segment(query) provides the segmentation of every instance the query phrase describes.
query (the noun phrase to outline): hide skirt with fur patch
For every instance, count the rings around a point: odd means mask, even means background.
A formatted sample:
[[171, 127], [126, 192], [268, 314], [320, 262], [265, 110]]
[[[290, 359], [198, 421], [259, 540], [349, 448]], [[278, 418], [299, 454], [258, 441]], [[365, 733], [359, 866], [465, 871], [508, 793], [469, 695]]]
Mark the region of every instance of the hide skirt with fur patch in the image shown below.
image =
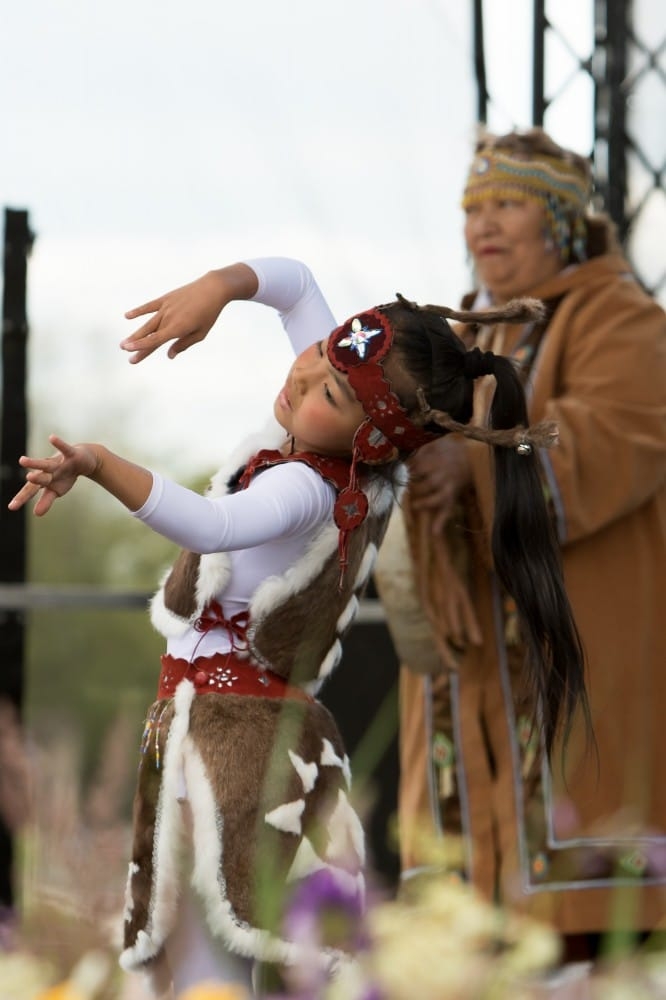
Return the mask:
[[[164, 944], [174, 925], [180, 891], [189, 882], [202, 904], [211, 931], [230, 952], [264, 961], [290, 965], [299, 960], [299, 944], [284, 938], [280, 921], [291, 890], [298, 881], [318, 869], [329, 868], [344, 887], [363, 897], [364, 842], [361, 824], [348, 799], [350, 779], [349, 764], [334, 719], [320, 702], [223, 694], [195, 695], [191, 681], [181, 681], [173, 698], [160, 700], [152, 706], [145, 729], [134, 808], [134, 840], [127, 887], [122, 965], [126, 970], [149, 969], [162, 958]], [[186, 832], [182, 804], [185, 795], [191, 808], [192, 830]], [[333, 951], [321, 955], [324, 966], [332, 969], [342, 957]]]

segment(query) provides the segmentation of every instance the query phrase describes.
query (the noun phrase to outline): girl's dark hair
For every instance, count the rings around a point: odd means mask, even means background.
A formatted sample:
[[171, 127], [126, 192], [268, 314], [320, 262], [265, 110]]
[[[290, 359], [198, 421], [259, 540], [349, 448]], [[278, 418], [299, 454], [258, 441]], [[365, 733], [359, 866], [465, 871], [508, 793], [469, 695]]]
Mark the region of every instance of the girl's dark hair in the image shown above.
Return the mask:
[[[453, 429], [494, 445], [495, 507], [491, 543], [495, 569], [502, 584], [515, 600], [526, 644], [528, 679], [540, 710], [546, 752], [549, 758], [560, 727], [568, 735], [576, 708], [581, 705], [587, 721], [589, 716], [584, 680], [584, 654], [563, 581], [559, 547], [544, 494], [537, 447], [525, 448], [525, 442], [530, 440], [525, 392], [512, 360], [475, 348], [469, 352], [445, 319], [450, 316], [465, 322], [520, 321], [535, 314], [538, 303], [517, 301], [494, 313], [464, 313], [437, 306], [418, 306], [400, 297], [398, 301], [382, 307], [395, 330], [394, 347], [398, 361], [415, 383], [410, 393], [398, 389], [404, 407], [421, 413], [425, 427], [443, 434]], [[490, 431], [469, 425], [473, 408], [474, 378], [483, 374], [494, 374], [496, 385], [489, 416]], [[549, 433], [542, 439], [536, 431], [532, 439], [536, 444], [544, 443]], [[520, 451], [515, 445], [523, 440]]]

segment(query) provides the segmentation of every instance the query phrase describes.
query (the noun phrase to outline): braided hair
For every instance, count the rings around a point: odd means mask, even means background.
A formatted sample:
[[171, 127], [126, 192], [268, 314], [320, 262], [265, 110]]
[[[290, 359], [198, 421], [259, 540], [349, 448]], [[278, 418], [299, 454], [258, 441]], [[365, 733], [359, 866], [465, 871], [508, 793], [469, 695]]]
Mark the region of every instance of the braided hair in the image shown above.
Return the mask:
[[[527, 649], [526, 668], [528, 683], [539, 706], [545, 749], [549, 758], [560, 729], [568, 736], [576, 709], [581, 706], [589, 728], [589, 711], [585, 689], [583, 650], [564, 585], [559, 548], [543, 490], [538, 449], [557, 443], [557, 428], [551, 421], [529, 427], [525, 392], [512, 360], [475, 347], [470, 351], [450, 327], [448, 318], [467, 324], [495, 322], [520, 322], [542, 318], [543, 306], [532, 300], [515, 300], [502, 309], [480, 312], [459, 311], [435, 305], [418, 306], [399, 295], [397, 301], [381, 307], [395, 328], [394, 348], [397, 363], [411, 380], [412, 388], [399, 391], [404, 406], [413, 410], [426, 428], [445, 434], [452, 431], [490, 444], [494, 455], [495, 504], [491, 543], [495, 570], [502, 584], [515, 601]], [[475, 379], [491, 374], [496, 381], [487, 428], [471, 424]]]

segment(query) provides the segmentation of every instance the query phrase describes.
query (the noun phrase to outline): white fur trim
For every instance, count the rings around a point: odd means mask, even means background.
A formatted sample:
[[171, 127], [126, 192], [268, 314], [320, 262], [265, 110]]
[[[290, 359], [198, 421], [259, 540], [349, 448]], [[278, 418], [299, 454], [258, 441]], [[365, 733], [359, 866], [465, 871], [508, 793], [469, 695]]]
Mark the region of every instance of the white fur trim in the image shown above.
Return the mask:
[[194, 869], [192, 879], [192, 886], [204, 902], [209, 925], [213, 933], [218, 936], [237, 954], [247, 957], [257, 957], [261, 960], [294, 964], [298, 959], [300, 952], [298, 946], [272, 936], [265, 931], [253, 927], [237, 918], [226, 895], [226, 886], [219, 876], [224, 840], [223, 818], [219, 815], [211, 787], [201, 757], [190, 743], [187, 751], [185, 766], [194, 823], [193, 828]]
[[398, 465], [394, 471], [392, 480], [388, 482], [383, 478], [378, 476], [369, 488], [364, 488], [368, 497], [370, 509], [375, 516], [382, 516], [391, 510], [399, 492], [403, 492], [407, 481], [405, 477], [404, 466]]
[[227, 485], [228, 481], [241, 467], [246, 465], [249, 459], [262, 449], [271, 449], [276, 448], [283, 444], [287, 433], [278, 423], [274, 417], [270, 417], [263, 428], [253, 432], [244, 438], [225, 460], [220, 468], [213, 476], [207, 490], [207, 495], [214, 497], [226, 494], [228, 490]]
[[350, 760], [346, 753], [344, 756], [342, 769], [346, 784], [348, 789], [351, 789], [352, 778]]
[[305, 691], [315, 698], [323, 684], [323, 680], [317, 678], [307, 682], [303, 686]]
[[357, 574], [354, 585], [354, 590], [362, 587], [366, 582], [372, 571], [377, 555], [378, 550], [376, 544], [369, 543], [363, 555]]
[[181, 636], [188, 629], [189, 623], [166, 608], [164, 601], [164, 586], [172, 568], [168, 568], [163, 574], [157, 591], [150, 601], [150, 619], [153, 626], [159, 633], [168, 638]]
[[195, 696], [195, 691], [194, 686], [189, 680], [184, 680], [177, 685], [174, 697], [174, 719], [170, 731], [170, 739], [173, 728], [177, 718], [179, 723], [178, 728], [182, 733], [181, 739], [183, 739], [189, 729], [189, 714], [191, 706]]
[[356, 595], [352, 594], [346, 606], [340, 615], [336, 624], [336, 628], [339, 634], [345, 633], [351, 624], [357, 613], [359, 608], [359, 601]]
[[[264, 616], [288, 599], [306, 588], [315, 578], [328, 558], [338, 549], [338, 530], [334, 524], [326, 524], [316, 536], [300, 560], [282, 575], [269, 577], [261, 583], [253, 595], [249, 608], [251, 620], [258, 624]], [[197, 609], [188, 621], [170, 612], [164, 604], [163, 587], [170, 569], [164, 576], [159, 589], [151, 601], [150, 616], [154, 628], [167, 638], [181, 636], [198, 616], [208, 601], [222, 591], [228, 582], [230, 571], [230, 561], [227, 553], [212, 553], [201, 556], [196, 589]], [[247, 437], [212, 478], [206, 494], [213, 497], [226, 494], [230, 477], [260, 449], [277, 447], [284, 441], [284, 430], [272, 417], [263, 429]], [[393, 485], [376, 476], [363, 484], [372, 511], [379, 516], [390, 508], [394, 501], [395, 492], [400, 486], [401, 467], [398, 467]], [[370, 574], [377, 549], [372, 545], [373, 553], [366, 550], [356, 581], [356, 587], [365, 582]], [[349, 623], [343, 616], [353, 611], [348, 607], [341, 618], [345, 629]], [[324, 677], [332, 668], [319, 675]]]
[[375, 515], [381, 515], [387, 511], [392, 505], [394, 501], [394, 484], [379, 476], [375, 476], [368, 479], [363, 479], [362, 488], [368, 497], [369, 507], [370, 511]]
[[329, 842], [326, 852], [326, 859], [331, 863], [343, 865], [351, 860], [348, 856], [349, 846], [353, 849], [355, 856], [354, 860], [358, 867], [362, 867], [365, 861], [365, 845], [363, 829], [357, 814], [350, 804], [346, 794], [340, 789], [338, 793], [338, 802], [328, 822]]
[[178, 842], [182, 828], [182, 812], [178, 799], [182, 783], [183, 749], [189, 728], [190, 707], [195, 696], [194, 684], [185, 679], [178, 684], [174, 697], [174, 715], [170, 727], [165, 752], [156, 826], [159, 831], [154, 847], [153, 860], [153, 905], [151, 918], [152, 936], [162, 943], [172, 929], [178, 892]]
[[[150, 619], [154, 628], [166, 638], [175, 638], [183, 635], [200, 614], [206, 604], [225, 588], [230, 576], [231, 565], [228, 553], [208, 553], [201, 556], [195, 594], [196, 608], [189, 620], [172, 613], [164, 604], [164, 585], [171, 571], [167, 569], [162, 577], [157, 591], [150, 603]], [[213, 477], [206, 491], [207, 495], [214, 497], [226, 494], [228, 479], [260, 449], [276, 447], [284, 440], [284, 431], [272, 417], [263, 429], [247, 437], [235, 450]]]
[[322, 750], [320, 760], [320, 764], [324, 766], [334, 766], [343, 769], [343, 759], [337, 755], [330, 741], [326, 737], [322, 741]]
[[153, 853], [153, 882], [146, 928], [138, 933], [135, 945], [123, 951], [120, 959], [122, 967], [128, 970], [139, 966], [157, 955], [174, 926], [178, 894], [178, 846], [182, 828], [181, 808], [178, 802], [178, 794], [183, 764], [183, 750], [189, 727], [189, 714], [195, 687], [186, 679], [178, 685], [174, 698], [174, 716], [169, 730], [163, 763], [162, 780], [157, 804]]
[[316, 853], [311, 843], [307, 838], [303, 838], [294, 859], [287, 878], [288, 883], [306, 878], [315, 872], [322, 870], [328, 870], [337, 883], [342, 886], [344, 890], [364, 900], [365, 896], [365, 880], [361, 873], [354, 875], [346, 870], [325, 862]]
[[136, 971], [146, 962], [154, 958], [159, 950], [159, 946], [156, 946], [153, 940], [145, 931], [140, 930], [137, 935], [135, 944], [130, 948], [124, 950], [119, 957], [119, 964], [125, 971], [130, 972]]
[[409, 481], [409, 472], [408, 468], [405, 464], [401, 463], [394, 469], [393, 488], [393, 498], [396, 503], [400, 503], [408, 485]]
[[[212, 478], [206, 493], [210, 497], [226, 495], [228, 491], [228, 480], [261, 448], [275, 448], [284, 441], [285, 433], [273, 417], [263, 429], [246, 437]], [[197, 617], [205, 605], [225, 588], [231, 574], [231, 562], [228, 552], [206, 553], [201, 556], [196, 587]]]
[[318, 678], [322, 680], [329, 676], [341, 660], [343, 652], [342, 644], [339, 639], [336, 639], [322, 662], [318, 672]]
[[128, 875], [124, 898], [123, 922], [128, 923], [131, 919], [134, 907], [134, 902], [131, 890], [132, 876], [140, 870], [138, 865], [134, 862], [130, 862], [128, 868]]
[[331, 554], [337, 551], [338, 539], [338, 528], [333, 524], [326, 523], [317, 534], [302, 557], [282, 575], [269, 577], [260, 584], [252, 597], [249, 608], [251, 619], [256, 623], [274, 608], [302, 590], [316, 577]]
[[316, 853], [310, 841], [307, 837], [303, 837], [299, 845], [287, 877], [287, 881], [289, 882], [304, 878], [316, 871], [329, 867]]
[[[237, 918], [226, 896], [226, 887], [219, 877], [211, 877], [211, 873], [219, 873], [224, 841], [223, 817], [219, 816], [203, 762], [193, 745], [189, 741], [184, 762], [194, 821], [193, 836], [194, 870], [191, 885], [204, 902], [209, 925], [214, 935], [219, 936], [234, 953], [248, 957], [257, 957], [263, 961], [292, 965], [302, 960], [311, 960], [312, 956], [307, 947], [272, 936], [266, 931], [253, 927]], [[327, 971], [344, 957], [342, 953], [332, 950], [325, 950], [316, 957], [322, 968]]]
[[200, 556], [199, 569], [196, 586], [196, 592], [197, 610], [195, 614], [197, 618], [201, 611], [209, 601], [224, 590], [229, 580], [231, 573], [231, 562], [229, 554], [225, 552], [208, 553]]
[[301, 818], [305, 807], [305, 803], [304, 799], [299, 799], [294, 801], [280, 805], [265, 815], [265, 821], [270, 825], [283, 832], [300, 835], [302, 831], [302, 825]]
[[351, 786], [351, 770], [350, 761], [347, 753], [341, 758], [335, 752], [332, 745], [328, 739], [323, 739], [322, 744], [322, 751], [319, 763], [323, 766], [332, 766], [339, 767], [343, 774], [348, 790]]
[[[333, 524], [329, 523], [323, 526], [310, 545], [301, 559], [281, 576], [272, 576], [259, 585], [251, 601], [249, 610], [252, 619], [256, 624], [265, 615], [289, 598], [302, 591], [314, 580], [328, 558], [337, 551], [339, 536], [338, 528]], [[393, 488], [378, 477], [363, 486], [367, 494], [371, 511], [381, 514], [393, 505]], [[372, 545], [367, 548], [356, 580], [364, 582], [371, 571], [377, 551], [376, 546]]]
[[306, 763], [302, 758], [289, 748], [288, 754], [291, 761], [302, 782], [305, 794], [309, 793], [314, 787], [318, 773], [318, 768], [315, 762]]
[[227, 552], [205, 554], [200, 556], [195, 595], [195, 610], [189, 618], [183, 618], [167, 608], [164, 602], [164, 586], [172, 569], [167, 570], [157, 591], [150, 603], [150, 617], [154, 628], [167, 638], [179, 637], [185, 633], [199, 616], [208, 601], [222, 591], [228, 582], [231, 571], [231, 561]]

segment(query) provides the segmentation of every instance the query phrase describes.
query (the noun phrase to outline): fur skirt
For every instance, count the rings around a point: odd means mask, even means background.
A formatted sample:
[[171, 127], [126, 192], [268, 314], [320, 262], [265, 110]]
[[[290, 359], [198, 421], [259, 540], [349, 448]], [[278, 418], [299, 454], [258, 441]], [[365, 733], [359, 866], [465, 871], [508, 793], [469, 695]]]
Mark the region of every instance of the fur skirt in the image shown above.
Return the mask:
[[[224, 694], [195, 695], [191, 682], [182, 680], [173, 697], [156, 702], [150, 710], [145, 728], [134, 807], [134, 832], [124, 918], [124, 949], [120, 959], [124, 969], [149, 971], [159, 963], [175, 920], [180, 894], [188, 883], [201, 903], [210, 929], [223, 947], [237, 955], [287, 966], [299, 962], [300, 944], [284, 935], [283, 917], [296, 884], [317, 870], [329, 869], [344, 888], [361, 899], [364, 893], [364, 844], [362, 826], [349, 801], [350, 771], [342, 740], [332, 717], [322, 703]], [[323, 967], [331, 971], [345, 957], [331, 948], [320, 954]], [[182, 802], [185, 796], [190, 804], [191, 830], [184, 829]]]

